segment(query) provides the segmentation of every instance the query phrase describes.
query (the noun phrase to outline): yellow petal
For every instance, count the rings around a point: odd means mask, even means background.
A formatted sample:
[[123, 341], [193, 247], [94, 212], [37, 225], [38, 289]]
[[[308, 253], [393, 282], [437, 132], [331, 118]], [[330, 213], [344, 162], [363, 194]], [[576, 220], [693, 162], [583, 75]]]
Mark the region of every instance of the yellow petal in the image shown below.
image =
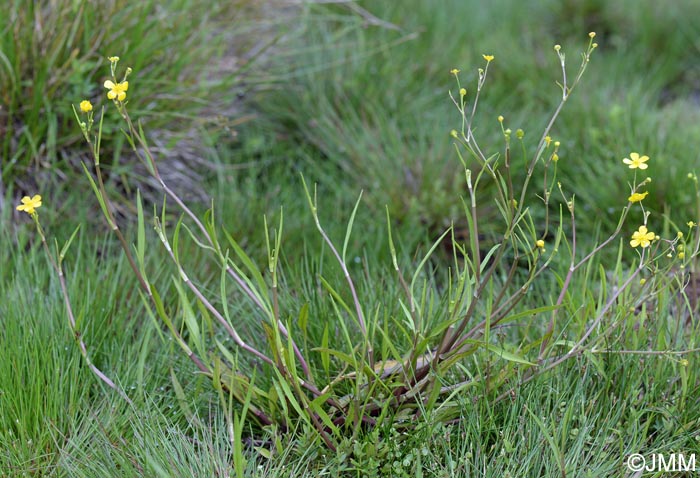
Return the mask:
[[115, 84], [110, 80], [106, 80], [104, 83], [104, 87], [109, 89], [113, 89], [115, 86]]

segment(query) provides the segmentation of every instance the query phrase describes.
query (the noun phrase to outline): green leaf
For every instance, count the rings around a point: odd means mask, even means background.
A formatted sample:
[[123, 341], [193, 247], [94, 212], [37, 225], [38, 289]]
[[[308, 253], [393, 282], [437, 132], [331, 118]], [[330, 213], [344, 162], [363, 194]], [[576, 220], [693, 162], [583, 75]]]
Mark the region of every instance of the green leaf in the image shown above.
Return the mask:
[[96, 165], [100, 165], [100, 160], [101, 142], [102, 136], [105, 107], [103, 106], [101, 110], [99, 125], [98, 129], [97, 140], [94, 149], [94, 156]]
[[[418, 277], [422, 269], [430, 257], [436, 249], [442, 242], [445, 237], [449, 234], [453, 227], [449, 227], [436, 241], [435, 240], [432, 246], [422, 259], [418, 265], [411, 281], [410, 288], [411, 295], [411, 299], [415, 302], [414, 293], [415, 284]], [[412, 304], [412, 309], [413, 309], [415, 304]]]
[[172, 322], [166, 313], [161, 299], [155, 287], [153, 284], [149, 284], [151, 290], [151, 294], [158, 314], [171, 332], [172, 335], [176, 340], [178, 344], [183, 350], [187, 356], [192, 355], [192, 351], [186, 343], [180, 338], [179, 334], [172, 324]]
[[494, 353], [503, 359], [512, 362], [519, 363], [532, 366], [536, 366], [536, 364], [531, 362], [520, 356], [514, 353], [508, 351], [501, 347], [494, 344], [486, 343], [481, 342], [483, 346], [488, 350]]
[[102, 210], [104, 216], [107, 221], [110, 228], [114, 230], [115, 225], [112, 221], [109, 213], [104, 199], [102, 196], [98, 187], [87, 168], [86, 163], [80, 163], [89, 181], [95, 195], [99, 203]]
[[563, 307], [560, 305], [553, 304], [555, 305], [543, 306], [538, 308], [530, 309], [508, 316], [503, 319], [498, 321], [499, 325], [514, 321], [524, 317], [533, 316], [541, 313], [553, 311]]
[[313, 401], [309, 402], [309, 407], [322, 421], [331, 431], [334, 435], [338, 435], [338, 429], [332, 421], [326, 412], [323, 407], [326, 401], [332, 394], [330, 392], [316, 397]]
[[281, 374], [276, 367], [274, 370], [276, 376], [276, 380], [274, 380], [274, 383], [277, 388], [282, 391], [282, 395], [286, 398], [288, 402], [296, 412], [300, 418], [302, 418], [307, 424], [311, 425], [310, 417], [304, 412], [296, 397], [292, 391], [287, 380]]
[[347, 263], [346, 258], [346, 254], [347, 248], [353, 227], [354, 222], [357, 210], [361, 200], [362, 196], [362, 192], [360, 192], [359, 196], [356, 202], [348, 223], [346, 230], [341, 257], [343, 263]]
[[58, 261], [60, 263], [62, 262], [67, 252], [77, 233], [80, 228], [80, 224], [79, 224], [74, 231], [67, 242], [64, 245], [59, 254]]
[[312, 351], [332, 355], [338, 358], [343, 362], [349, 365], [354, 368], [356, 361], [354, 357], [344, 352], [333, 349], [322, 347], [312, 348]]
[[304, 303], [301, 308], [299, 312], [298, 324], [304, 335], [305, 341], [307, 337], [307, 328], [308, 324], [309, 310], [308, 303]]
[[224, 234], [236, 255], [241, 261], [249, 273], [255, 281], [258, 287], [254, 287], [252, 282], [247, 277], [239, 267], [237, 267], [231, 260], [227, 265], [232, 266], [235, 270], [245, 281], [261, 302], [266, 305], [268, 309], [266, 312], [269, 313], [271, 308], [268, 302], [267, 297], [269, 296], [268, 287], [259, 269], [245, 252], [238, 244], [228, 232], [224, 229]]
[[178, 265], [180, 264], [179, 255], [179, 237], [180, 231], [182, 224], [183, 219], [183, 215], [181, 215], [177, 222], [173, 233], [172, 248], [173, 254], [175, 259], [175, 263]]
[[214, 245], [212, 250], [216, 252], [220, 255], [220, 247], [218, 239], [217, 232], [215, 224], [214, 204], [212, 199], [211, 207], [205, 212], [204, 217], [204, 224], [207, 231], [210, 237], [211, 243]]
[[326, 322], [324, 329], [321, 342], [321, 346], [318, 351], [321, 355], [321, 362], [324, 370], [327, 376], [329, 375], [330, 363], [330, 354], [325, 350], [328, 350], [329, 338], [329, 332], [328, 325]]
[[145, 269], [145, 221], [142, 200], [139, 189], [137, 189], [137, 248], [136, 246], [137, 258], [142, 276], [146, 278]]
[[178, 403], [190, 422], [196, 417], [189, 406], [187, 396], [184, 390], [176, 376], [172, 367], [170, 370], [171, 381], [173, 385], [173, 389], [175, 393]]
[[390, 220], [389, 209], [387, 205], [386, 207], [387, 227], [390, 252], [394, 269], [398, 271], [399, 268], [398, 263], [396, 251], [393, 240], [392, 235], [392, 230]]
[[495, 252], [500, 248], [502, 244], [498, 243], [491, 248], [481, 261], [480, 273], [483, 273], [490, 259]]
[[320, 276], [321, 282], [325, 289], [329, 292], [336, 302], [340, 304], [343, 309], [350, 315], [354, 317], [355, 313], [335, 290], [333, 287], [324, 277]]
[[197, 351], [200, 356], [206, 356], [206, 349], [201, 336], [199, 325], [186, 293], [185, 292], [180, 282], [174, 276], [172, 279], [178, 293], [180, 300], [180, 305], [190, 337], [194, 344]]

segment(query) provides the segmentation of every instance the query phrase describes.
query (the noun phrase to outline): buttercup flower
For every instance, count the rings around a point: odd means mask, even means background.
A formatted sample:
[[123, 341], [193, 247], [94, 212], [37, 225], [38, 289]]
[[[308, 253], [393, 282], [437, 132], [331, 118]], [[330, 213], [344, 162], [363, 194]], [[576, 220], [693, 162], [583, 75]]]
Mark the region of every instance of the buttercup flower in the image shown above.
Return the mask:
[[21, 199], [22, 204], [19, 205], [15, 208], [19, 211], [23, 211], [31, 215], [35, 213], [35, 209], [42, 205], [42, 199], [40, 195], [35, 195], [32, 197], [26, 196]]
[[544, 240], [540, 239], [536, 241], [536, 246], [541, 249], [544, 249], [545, 245], [545, 244]]
[[460, 71], [461, 70], [455, 68], [451, 70], [450, 73], [454, 75], [457, 75]]
[[634, 232], [631, 239], [630, 244], [633, 248], [640, 246], [643, 248], [645, 248], [649, 246], [652, 240], [654, 240], [656, 237], [655, 233], [648, 231], [647, 226], [641, 225], [638, 230]]
[[107, 94], [108, 98], [112, 100], [116, 99], [123, 102], [126, 97], [126, 92], [128, 89], [128, 81], [124, 81], [116, 84], [109, 80], [104, 82], [104, 87], [110, 90]]
[[81, 101], [79, 106], [81, 111], [86, 113], [92, 111], [93, 107], [90, 101], [86, 100], [82, 100], [84, 101]]
[[640, 170], [644, 170], [648, 168], [648, 166], [646, 163], [649, 159], [649, 157], [645, 155], [646, 156], [641, 156], [635, 152], [630, 153], [630, 158], [624, 158], [623, 163], [627, 164], [630, 169], [634, 169], [639, 168]]
[[483, 54], [482, 57], [488, 62], [490, 62], [494, 60], [494, 55], [489, 55]]
[[117, 56], [110, 56], [112, 57], [108, 57], [108, 60], [113, 63], [115, 63], [119, 61], [121, 59]]
[[640, 193], [635, 192], [630, 197], [629, 195], [628, 200], [630, 203], [634, 203], [642, 201], [649, 193], [648, 192]]

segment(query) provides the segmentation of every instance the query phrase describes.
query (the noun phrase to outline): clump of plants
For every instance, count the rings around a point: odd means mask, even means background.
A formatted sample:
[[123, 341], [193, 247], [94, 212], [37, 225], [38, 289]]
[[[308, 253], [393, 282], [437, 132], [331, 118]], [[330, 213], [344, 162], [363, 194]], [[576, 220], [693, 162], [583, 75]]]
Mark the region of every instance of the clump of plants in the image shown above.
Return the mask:
[[[501, 128], [502, 144], [490, 147], [480, 142], [474, 119], [495, 56], [486, 54], [473, 92], [460, 83], [460, 70], [452, 69], [458, 87], [450, 96], [459, 112], [461, 125], [451, 132], [467, 190], [460, 200], [468, 230], [467, 241], [461, 241], [449, 227], [414, 264], [404, 264], [392, 235], [391, 219], [387, 211], [388, 265], [400, 286], [400, 296], [387, 295], [386, 302], [370, 301], [362, 295], [362, 276], [351, 273], [349, 246], [361, 197], [351, 213], [342, 242], [331, 239], [318, 212], [327, 206], [303, 177], [300, 182], [318, 233], [340, 271], [341, 282], [318, 277], [326, 312], [299, 298], [306, 284], [288, 283], [282, 262], [284, 215], [274, 227], [264, 220], [267, 263], [260, 268], [235, 239], [235, 233], [219, 226], [213, 207], [200, 217], [164, 182], [142, 126], [129, 115], [128, 100], [139, 72], [119, 69], [119, 57], [110, 57], [110, 78], [104, 82], [107, 96], [123, 121], [126, 140], [161, 187], [165, 198], [149, 219], [163, 247], [160, 251], [147, 250], [147, 215], [138, 197], [136, 240], [124, 236], [104, 185], [100, 151], [105, 108], [97, 116], [89, 100], [80, 102], [75, 115], [93, 158], [82, 167], [110, 229], [118, 238], [139, 285], [144, 304], [201, 374], [209, 377], [226, 410], [235, 447], [234, 466], [240, 476], [244, 471], [243, 436], [246, 422], [277, 435], [294, 429], [334, 450], [347, 450], [357, 434], [386, 426], [408, 430], [422, 422], [448, 423], [460, 419], [460, 397], [478, 386], [483, 400], [504, 400], [518, 393], [518, 386], [572, 358], [607, 352], [610, 344], [639, 325], [638, 308], [650, 307], [656, 297], [676, 283], [680, 295], [700, 249], [697, 223], [685, 217], [678, 226], [666, 218], [667, 238], [656, 233], [658, 221], [644, 206], [653, 170], [653, 158], [632, 151], [611, 174], [619, 175], [621, 185], [628, 181], [629, 191], [621, 194], [618, 226], [590, 250], [582, 250], [578, 241], [576, 196], [557, 180], [561, 142], [552, 136], [554, 122], [581, 79], [597, 46], [591, 32], [577, 71], [571, 76], [561, 47], [553, 47], [561, 65], [560, 102], [532, 151], [524, 145], [525, 129], [511, 129], [503, 115], [493, 119]], [[18, 208], [33, 216], [52, 264], [58, 273], [75, 339], [89, 364], [88, 347], [82, 342], [81, 324], [73, 318], [61, 266], [71, 241], [53, 253], [46, 243], [37, 212], [42, 198], [26, 197]], [[484, 246], [478, 205], [493, 200], [499, 212], [498, 234]], [[162, 254], [174, 265], [170, 288], [157, 283], [147, 266], [147, 254]], [[453, 256], [440, 283], [432, 279], [441, 272], [429, 271], [430, 258], [445, 238], [451, 240]], [[185, 243], [197, 245], [216, 269], [216, 285], [182, 254]], [[616, 244], [619, 250], [616, 264], [606, 267], [600, 260], [601, 251]], [[688, 350], [669, 350], [676, 344], [670, 340], [666, 350], [634, 349], [635, 353], [683, 356]], [[556, 282], [556, 295], [531, 298], [543, 282], [549, 287]], [[106, 375], [91, 365], [101, 380], [130, 400]], [[630, 265], [624, 266], [625, 250], [636, 253]], [[697, 176], [690, 174], [700, 210]], [[625, 238], [624, 229], [632, 221], [635, 231]], [[686, 299], [681, 306], [687, 312], [694, 306]], [[682, 393], [688, 394], [687, 374]]]
[[[148, 118], [149, 128], [154, 135], [168, 131], [167, 139], [184, 137], [178, 118], [198, 115], [215, 97], [217, 104], [224, 99], [233, 104], [236, 93], [232, 87], [242, 67], [214, 76], [213, 71], [217, 63], [222, 65], [220, 45], [234, 39], [238, 49], [247, 48], [248, 41], [232, 33], [248, 29], [247, 20], [256, 14], [253, 2], [242, 1], [215, 5], [197, 0], [186, 0], [165, 4], [151, 0], [136, 3], [123, 0], [104, 2], [66, 2], [9, 0], [3, 3], [0, 43], [0, 153], [2, 160], [0, 175], [0, 194], [6, 190], [30, 191], [54, 178], [66, 178], [79, 162], [75, 157], [75, 145], [81, 139], [73, 124], [71, 106], [64, 98], [87, 97], [97, 106], [106, 102], [98, 81], [108, 63], [101, 52], [110, 51], [117, 45], [130, 58], [131, 66], [139, 70], [138, 113]], [[105, 162], [111, 165], [110, 174], [139, 176], [131, 169], [119, 167], [129, 159], [120, 157], [125, 145], [123, 136], [118, 134], [118, 116], [108, 113], [103, 151], [109, 153]], [[176, 55], [163, 45], [180, 44], [183, 50]], [[211, 124], [223, 123], [227, 111], [219, 110], [219, 116]], [[171, 111], [163, 109], [166, 102]]]

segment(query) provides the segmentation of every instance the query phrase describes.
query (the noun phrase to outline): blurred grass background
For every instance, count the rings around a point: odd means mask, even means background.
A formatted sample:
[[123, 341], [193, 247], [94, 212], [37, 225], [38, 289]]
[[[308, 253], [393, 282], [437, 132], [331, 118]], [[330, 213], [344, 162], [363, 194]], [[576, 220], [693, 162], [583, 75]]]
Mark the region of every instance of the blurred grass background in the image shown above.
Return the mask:
[[[199, 189], [215, 201], [221, 223], [261, 262], [264, 257], [262, 214], [273, 223], [285, 207], [285, 280], [313, 297], [315, 274], [327, 266], [307, 253], [320, 248], [300, 187], [299, 174], [319, 184], [323, 219], [334, 239], [343, 237], [346, 220], [361, 189], [364, 193], [351, 248], [357, 256], [354, 273], [365, 274], [366, 294], [390, 293], [384, 205], [388, 205], [395, 223], [395, 236], [406, 262], [454, 220], [459, 224], [463, 176], [448, 133], [460, 123], [446, 92], [457, 89], [449, 70], [457, 67], [471, 98], [482, 53], [495, 54], [477, 116], [477, 133], [491, 154], [500, 150], [498, 115], [505, 115], [507, 127], [525, 129], [525, 141], [535, 141], [559, 97], [559, 67], [552, 45], [561, 44], [572, 72], [591, 30], [599, 44], [583, 82], [567, 104], [552, 136], [561, 141], [561, 183], [577, 197], [583, 246], [593, 244], [596, 230], [611, 231], [628, 194], [625, 178], [611, 173], [632, 150], [649, 155], [654, 165], [648, 200], [654, 230], [673, 229], [663, 214], [680, 223], [695, 219], [694, 192], [686, 176], [700, 164], [700, 24], [700, 4], [692, 0], [674, 2], [577, 0], [535, 2], [432, 0], [341, 2], [206, 2], [195, 0], [165, 2], [11, 0], [5, 7], [0, 33], [0, 130], [3, 198], [0, 239], [0, 346], [4, 358], [0, 362], [0, 471], [10, 476], [229, 476], [230, 443], [210, 387], [160, 334], [143, 309], [124, 261], [96, 214], [78, 163], [87, 153], [69, 107], [88, 97], [99, 107], [106, 102], [102, 84], [108, 73], [106, 56], [120, 55], [120, 65], [133, 67], [129, 95], [131, 116], [141, 118], [180, 190]], [[553, 476], [558, 460], [567, 461], [571, 476], [619, 476], [623, 454], [641, 451], [697, 450], [698, 400], [683, 404], [675, 399], [678, 362], [621, 355], [568, 365], [525, 387], [514, 403], [493, 406], [478, 400], [480, 390], [465, 398], [464, 420], [450, 429], [423, 430], [408, 438], [369, 435], [331, 459], [313, 444], [294, 442], [272, 461], [249, 462], [249, 475], [360, 474], [362, 470], [385, 470], [402, 477], [433, 468], [436, 476], [469, 476], [486, 468], [486, 476]], [[86, 223], [68, 261], [68, 278], [76, 308], [86, 316], [85, 340], [96, 363], [137, 401], [133, 411], [105, 392], [87, 370], [68, 332], [62, 300], [27, 217], [13, 211], [19, 197], [39, 191], [45, 198], [40, 214], [48, 234], [65, 239], [78, 222]], [[141, 176], [126, 149], [113, 110], [106, 117], [106, 152], [112, 187], [128, 196]], [[571, 426], [547, 425], [546, 432], [563, 445], [557, 452], [539, 438], [544, 431], [523, 407]], [[173, 389], [171, 371], [181, 380], [199, 421], [186, 414]], [[170, 272], [154, 258], [164, 285]], [[217, 272], [202, 266], [203, 282]], [[484, 217], [497, 212], [484, 205]]]

